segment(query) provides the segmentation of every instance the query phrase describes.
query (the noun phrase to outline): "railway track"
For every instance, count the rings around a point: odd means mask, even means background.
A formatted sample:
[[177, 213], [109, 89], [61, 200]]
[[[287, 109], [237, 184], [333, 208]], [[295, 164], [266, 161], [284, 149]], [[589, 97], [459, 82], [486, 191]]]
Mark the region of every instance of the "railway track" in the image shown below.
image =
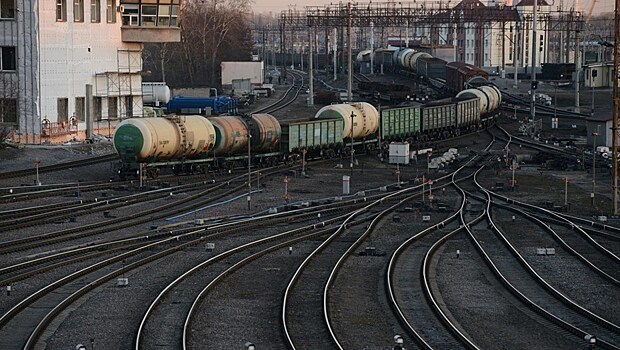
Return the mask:
[[290, 88], [285, 92], [283, 96], [276, 101], [269, 105], [265, 107], [250, 112], [250, 114], [266, 113], [270, 114], [286, 107], [293, 103], [298, 97], [304, 85], [304, 80], [303, 75], [293, 71], [290, 71], [290, 73], [293, 77], [293, 82]]
[[[42, 166], [38, 168], [38, 173], [44, 173], [91, 165], [104, 162], [112, 161], [117, 159], [119, 157], [115, 154], [107, 154], [107, 155], [92, 157], [80, 160], [73, 161], [60, 163], [47, 166]], [[8, 179], [22, 177], [26, 176], [35, 175], [37, 171], [35, 167], [32, 169], [26, 169], [0, 173], [0, 179]]]

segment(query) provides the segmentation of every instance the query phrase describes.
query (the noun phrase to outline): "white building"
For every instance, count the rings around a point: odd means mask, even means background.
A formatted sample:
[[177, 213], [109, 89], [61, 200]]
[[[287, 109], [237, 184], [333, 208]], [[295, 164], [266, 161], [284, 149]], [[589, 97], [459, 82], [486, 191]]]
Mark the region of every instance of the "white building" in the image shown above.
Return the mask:
[[119, 119], [142, 115], [141, 73], [142, 69], [141, 51], [144, 42], [171, 42], [180, 40], [180, 30], [177, 26], [180, 0], [0, 0], [0, 44], [1, 50], [0, 81], [0, 122], [16, 131], [12, 137], [21, 143], [39, 143], [47, 140], [56, 142], [75, 137], [79, 139], [84, 137], [86, 109], [86, 85], [93, 85], [92, 113], [96, 129], [107, 129]]

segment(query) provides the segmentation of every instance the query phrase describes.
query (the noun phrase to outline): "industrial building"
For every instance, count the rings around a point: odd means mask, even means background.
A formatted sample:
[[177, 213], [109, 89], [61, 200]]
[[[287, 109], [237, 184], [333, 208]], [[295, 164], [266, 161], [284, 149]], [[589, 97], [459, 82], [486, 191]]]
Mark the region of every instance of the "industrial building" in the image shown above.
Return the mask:
[[[46, 142], [58, 142], [86, 137], [87, 106], [91, 106], [93, 128], [104, 134], [124, 117], [139, 116], [143, 114], [141, 84], [142, 60], [141, 53], [144, 42], [180, 42], [180, 30], [178, 23], [180, 0], [60, 0], [48, 1], [26, 0], [1, 0], [0, 5], [0, 45], [1, 49], [0, 82], [0, 122], [3, 128], [13, 129], [12, 138], [17, 142], [31, 144]], [[92, 86], [92, 100], [87, 101], [86, 85]]]

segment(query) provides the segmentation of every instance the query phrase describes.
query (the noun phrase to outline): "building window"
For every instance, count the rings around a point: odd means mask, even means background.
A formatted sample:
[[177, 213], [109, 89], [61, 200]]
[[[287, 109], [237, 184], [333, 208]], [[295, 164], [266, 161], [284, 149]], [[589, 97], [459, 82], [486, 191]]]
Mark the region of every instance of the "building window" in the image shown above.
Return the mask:
[[125, 96], [125, 116], [128, 117], [133, 117], [133, 97], [131, 96]]
[[17, 116], [17, 98], [0, 98], [0, 122], [9, 123], [17, 123], [18, 119]]
[[128, 26], [170, 26], [174, 27], [178, 26], [178, 17], [180, 0], [125, 0], [120, 2], [123, 9], [122, 13], [123, 25]]
[[0, 0], [0, 19], [14, 19], [16, 11], [15, 0]]
[[124, 11], [123, 9], [122, 18], [122, 24], [125, 26], [138, 26], [140, 25], [139, 20], [139, 5], [125, 4], [127, 5], [123, 5]]
[[84, 20], [84, 0], [73, 0], [74, 2], [73, 10], [74, 14], [74, 22], [83, 22]]
[[7, 46], [5, 47], [1, 47], [0, 54], [0, 71], [16, 71], [16, 48], [12, 46]]
[[115, 23], [116, 21], [116, 1], [114, 0], [107, 0], [106, 14], [107, 22], [108, 23]]
[[76, 97], [75, 100], [75, 114], [77, 118], [78, 121], [85, 121], [85, 97]]
[[66, 0], [56, 0], [56, 21], [66, 21], [67, 17], [67, 11]]
[[111, 119], [117, 119], [118, 117], [118, 106], [117, 97], [109, 97], [108, 100], [108, 118]]
[[60, 122], [68, 122], [68, 98], [58, 98], [57, 101], [57, 112], [58, 116], [57, 121]]
[[94, 23], [100, 23], [101, 19], [101, 15], [100, 11], [101, 7], [100, 0], [91, 0], [91, 22]]
[[93, 100], [93, 116], [95, 121], [101, 121], [102, 119], [102, 98], [100, 97], [94, 97]]

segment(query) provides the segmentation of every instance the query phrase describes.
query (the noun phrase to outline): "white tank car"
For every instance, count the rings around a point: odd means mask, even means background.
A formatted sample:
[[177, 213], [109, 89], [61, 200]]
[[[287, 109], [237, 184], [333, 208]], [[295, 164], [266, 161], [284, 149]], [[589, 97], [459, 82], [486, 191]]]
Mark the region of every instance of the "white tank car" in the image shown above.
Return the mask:
[[415, 73], [417, 73], [417, 63], [418, 59], [425, 57], [433, 57], [429, 54], [424, 52], [417, 52], [412, 55], [411, 55], [406, 63], [407, 63], [407, 68], [411, 71]]
[[496, 110], [501, 104], [501, 92], [494, 86], [480, 86], [482, 87], [473, 88], [461, 91], [457, 94], [456, 98], [474, 98], [476, 97], [480, 99], [480, 113], [485, 114], [490, 113]]
[[170, 118], [133, 118], [122, 121], [115, 129], [113, 140], [116, 151], [122, 157], [134, 158], [138, 162], [149, 158], [164, 159], [191, 157], [210, 151], [214, 147], [216, 139], [215, 129], [210, 121], [203, 117], [189, 115]]
[[[323, 107], [319, 110], [315, 116], [318, 119], [342, 119], [344, 123], [343, 134], [343, 138], [351, 138], [351, 134], [354, 139], [361, 139], [373, 134], [378, 130], [379, 120], [379, 114], [375, 107], [368, 103], [362, 102], [357, 103], [345, 104], [335, 104]], [[353, 133], [351, 133], [352, 123], [353, 118]]]

